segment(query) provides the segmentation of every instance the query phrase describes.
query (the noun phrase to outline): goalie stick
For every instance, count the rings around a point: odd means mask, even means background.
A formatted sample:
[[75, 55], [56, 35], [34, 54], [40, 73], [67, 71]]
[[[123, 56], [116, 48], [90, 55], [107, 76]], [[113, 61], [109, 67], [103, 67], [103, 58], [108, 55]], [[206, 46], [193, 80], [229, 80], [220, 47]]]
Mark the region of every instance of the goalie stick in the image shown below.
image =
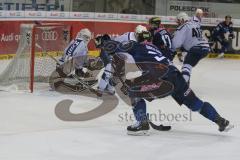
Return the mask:
[[[167, 131], [171, 130], [171, 126], [167, 126], [160, 124], [162, 125], [157, 125], [150, 121], [149, 116], [149, 114], [147, 114], [148, 120], [148, 122], [153, 129], [160, 131]], [[122, 84], [123, 86], [127, 86], [123, 79], [122, 78], [117, 72], [116, 74], [118, 78]], [[116, 69], [112, 64], [113, 69], [116, 70]]]

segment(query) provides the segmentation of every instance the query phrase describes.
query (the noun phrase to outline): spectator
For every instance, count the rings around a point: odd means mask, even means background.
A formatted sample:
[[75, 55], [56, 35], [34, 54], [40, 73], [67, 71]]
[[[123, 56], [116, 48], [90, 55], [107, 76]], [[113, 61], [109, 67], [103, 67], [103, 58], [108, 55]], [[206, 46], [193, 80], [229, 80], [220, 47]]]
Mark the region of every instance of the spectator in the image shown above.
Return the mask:
[[122, 12], [122, 13], [129, 14], [138, 14], [138, 12], [135, 8], [134, 6], [135, 6], [133, 2], [131, 1], [129, 1], [128, 8], [123, 9]]

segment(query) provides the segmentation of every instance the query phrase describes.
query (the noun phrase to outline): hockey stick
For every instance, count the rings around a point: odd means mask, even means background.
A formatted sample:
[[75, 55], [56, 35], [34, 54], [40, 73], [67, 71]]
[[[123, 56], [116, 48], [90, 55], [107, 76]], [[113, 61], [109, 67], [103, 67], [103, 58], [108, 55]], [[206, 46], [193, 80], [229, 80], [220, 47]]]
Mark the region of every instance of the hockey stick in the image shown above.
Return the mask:
[[77, 76], [73, 74], [72, 76], [80, 82], [78, 83], [80, 83], [85, 87], [91, 92], [95, 94], [99, 97], [103, 96], [102, 95], [102, 94], [87, 84], [83, 81]]
[[148, 120], [148, 122], [153, 129], [160, 131], [167, 131], [171, 130], [171, 126], [167, 126], [160, 124], [161, 125], [157, 125], [150, 121], [149, 116], [149, 114], [147, 114]]
[[[148, 121], [148, 122], [153, 129], [160, 131], [169, 131], [171, 128], [171, 126], [165, 126], [161, 124], [162, 125], [157, 125], [152, 122], [151, 122], [148, 117]], [[127, 85], [126, 84], [123, 80], [121, 76], [117, 73], [116, 74], [118, 78], [124, 87], [125, 86], [129, 86]], [[113, 69], [116, 70], [116, 69], [112, 64]], [[149, 117], [149, 114], [147, 114], [147, 118], [148, 116]]]
[[149, 122], [149, 123], [153, 129], [160, 131], [167, 131], [171, 130], [171, 126], [167, 126], [160, 124], [162, 125], [157, 125], [153, 123], [150, 121]]

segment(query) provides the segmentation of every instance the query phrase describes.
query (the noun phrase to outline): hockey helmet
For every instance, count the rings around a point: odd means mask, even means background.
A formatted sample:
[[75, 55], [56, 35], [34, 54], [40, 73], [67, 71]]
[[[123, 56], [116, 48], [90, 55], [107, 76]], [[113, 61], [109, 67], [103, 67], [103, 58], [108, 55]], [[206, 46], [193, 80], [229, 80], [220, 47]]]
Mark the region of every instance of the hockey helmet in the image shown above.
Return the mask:
[[160, 17], [153, 17], [149, 19], [149, 24], [151, 27], [152, 28], [159, 28], [160, 24], [161, 24], [161, 20]]
[[104, 35], [97, 36], [94, 40], [94, 41], [96, 48], [100, 48], [102, 45], [104, 41], [106, 41], [111, 40], [110, 36], [108, 34], [104, 34]]
[[176, 17], [177, 23], [180, 24], [181, 24], [189, 20], [189, 18], [187, 14], [188, 13], [182, 12], [180, 12]]
[[229, 19], [233, 18], [229, 15], [227, 15], [226, 14], [225, 19], [229, 18]]
[[203, 16], [203, 10], [199, 8], [197, 9], [196, 10], [195, 16], [199, 18], [200, 20]]
[[199, 14], [203, 14], [203, 10], [199, 8], [197, 9], [196, 10], [196, 15]]
[[141, 42], [146, 41], [150, 42], [152, 38], [151, 33], [148, 31], [144, 31], [138, 34], [138, 39], [137, 37], [138, 42]]
[[142, 31], [147, 31], [147, 28], [145, 26], [139, 25], [135, 28], [135, 33], [138, 34], [144, 32]]

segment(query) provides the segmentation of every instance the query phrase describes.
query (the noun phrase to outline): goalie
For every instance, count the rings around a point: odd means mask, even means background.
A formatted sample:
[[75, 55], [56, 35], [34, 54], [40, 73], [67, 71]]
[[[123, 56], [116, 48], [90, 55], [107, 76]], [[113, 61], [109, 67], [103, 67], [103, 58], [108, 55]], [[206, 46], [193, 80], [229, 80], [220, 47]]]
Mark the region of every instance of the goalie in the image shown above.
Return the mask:
[[[55, 75], [55, 78], [52, 77], [52, 88], [56, 90], [59, 86], [62, 86], [73, 91], [80, 91], [86, 89], [80, 82], [79, 84], [79, 79], [85, 80], [87, 79], [88, 81], [82, 82], [87, 82], [88, 85], [93, 85], [97, 83], [97, 80], [90, 74], [89, 70], [94, 70], [103, 68], [101, 60], [98, 58], [90, 60], [88, 58], [88, 44], [91, 40], [92, 34], [87, 28], [84, 28], [79, 31], [75, 39], [72, 40], [69, 45], [65, 48], [63, 56], [59, 59], [56, 65], [56, 67], [57, 79]], [[77, 77], [77, 80], [76, 78], [73, 77]], [[67, 79], [68, 81], [66, 82]], [[75, 78], [75, 82], [74, 81]]]

